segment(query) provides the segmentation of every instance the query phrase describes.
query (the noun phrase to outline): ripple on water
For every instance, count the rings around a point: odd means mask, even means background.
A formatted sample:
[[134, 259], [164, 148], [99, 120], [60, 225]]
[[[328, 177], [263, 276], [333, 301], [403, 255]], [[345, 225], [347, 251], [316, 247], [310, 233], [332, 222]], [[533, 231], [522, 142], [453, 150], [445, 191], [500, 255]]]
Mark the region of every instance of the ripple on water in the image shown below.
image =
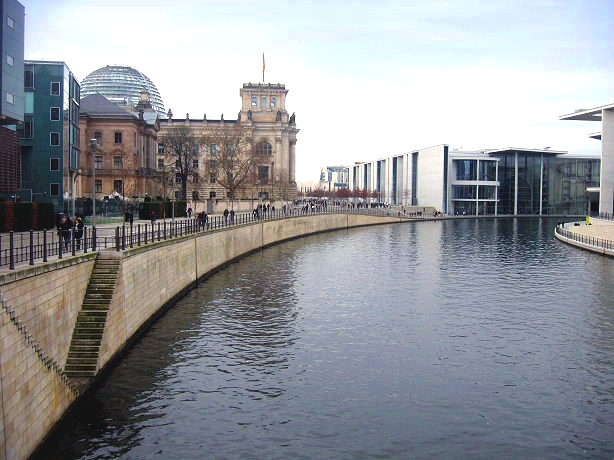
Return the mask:
[[270, 248], [225, 268], [182, 299], [136, 344], [68, 427], [53, 458], [409, 458], [611, 458], [614, 454], [613, 389], [614, 373], [614, 262], [561, 244], [551, 236], [555, 220], [520, 219], [438, 221], [368, 228], [318, 235]]

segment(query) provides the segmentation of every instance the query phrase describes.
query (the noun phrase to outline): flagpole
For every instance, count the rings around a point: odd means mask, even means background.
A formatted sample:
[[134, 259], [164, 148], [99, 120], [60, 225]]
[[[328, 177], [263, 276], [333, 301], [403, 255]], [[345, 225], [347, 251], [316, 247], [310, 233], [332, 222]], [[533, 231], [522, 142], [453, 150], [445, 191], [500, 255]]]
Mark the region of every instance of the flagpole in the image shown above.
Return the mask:
[[262, 67], [263, 83], [265, 82], [265, 60], [264, 51], [263, 54], [263, 58]]

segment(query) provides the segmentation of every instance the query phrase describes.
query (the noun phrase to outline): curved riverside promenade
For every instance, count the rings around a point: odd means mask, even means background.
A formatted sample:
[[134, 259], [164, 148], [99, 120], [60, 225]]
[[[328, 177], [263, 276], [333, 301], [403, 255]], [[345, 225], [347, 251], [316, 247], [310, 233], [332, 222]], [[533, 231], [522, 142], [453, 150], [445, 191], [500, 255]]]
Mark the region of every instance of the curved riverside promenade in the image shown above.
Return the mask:
[[608, 256], [614, 257], [614, 220], [594, 218], [590, 220], [590, 224], [583, 222], [560, 224], [555, 229], [555, 237], [563, 242], [585, 250], [602, 254]]
[[0, 273], [0, 458], [17, 459], [29, 457], [82, 394], [93, 386], [111, 365], [154, 319], [197, 282], [230, 262], [273, 244], [311, 234], [342, 229], [411, 220], [389, 213], [369, 214], [340, 212], [297, 216], [253, 222], [152, 242], [124, 250], [108, 249], [68, 256], [33, 265], [22, 264]]

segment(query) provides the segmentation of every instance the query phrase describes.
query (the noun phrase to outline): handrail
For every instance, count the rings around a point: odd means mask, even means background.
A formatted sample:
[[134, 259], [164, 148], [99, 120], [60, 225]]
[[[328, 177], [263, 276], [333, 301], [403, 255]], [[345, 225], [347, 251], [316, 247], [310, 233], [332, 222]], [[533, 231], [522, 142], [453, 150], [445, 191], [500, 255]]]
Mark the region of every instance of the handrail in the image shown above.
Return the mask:
[[238, 225], [251, 224], [263, 221], [318, 214], [343, 213], [395, 217], [406, 219], [413, 219], [422, 217], [403, 215], [389, 208], [358, 208], [335, 206], [330, 205], [326, 206], [312, 207], [306, 205], [299, 208], [294, 208], [237, 213], [234, 217], [221, 215], [208, 216], [206, 222], [197, 218], [149, 223], [117, 226], [107, 229], [112, 235], [101, 236], [101, 227], [84, 227], [82, 238], [76, 238], [74, 231], [66, 230], [65, 233], [55, 230], [32, 231], [19, 233], [11, 232], [0, 237], [0, 270], [7, 267], [13, 271], [17, 264], [25, 264], [34, 265], [35, 261], [47, 262], [50, 257], [56, 256], [60, 259], [67, 257], [108, 248], [114, 248], [119, 251], [154, 242], [181, 237], [187, 235], [221, 229]]
[[571, 240], [600, 249], [613, 250], [614, 248], [614, 241], [596, 237], [589, 236], [576, 233], [565, 229], [564, 225], [557, 225], [555, 228], [555, 232], [559, 235], [567, 239]]

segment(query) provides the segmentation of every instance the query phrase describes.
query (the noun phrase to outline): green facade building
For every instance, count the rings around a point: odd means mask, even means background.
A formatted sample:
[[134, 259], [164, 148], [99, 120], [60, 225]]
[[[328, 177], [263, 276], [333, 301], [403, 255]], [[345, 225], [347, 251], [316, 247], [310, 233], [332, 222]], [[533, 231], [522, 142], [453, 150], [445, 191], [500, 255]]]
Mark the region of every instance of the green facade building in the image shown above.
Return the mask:
[[75, 185], [79, 168], [79, 113], [80, 85], [64, 62], [38, 61], [24, 61], [24, 80], [25, 100], [24, 121], [20, 134], [20, 141], [22, 158], [21, 171], [21, 194], [24, 201], [51, 201], [56, 211], [74, 215]]

